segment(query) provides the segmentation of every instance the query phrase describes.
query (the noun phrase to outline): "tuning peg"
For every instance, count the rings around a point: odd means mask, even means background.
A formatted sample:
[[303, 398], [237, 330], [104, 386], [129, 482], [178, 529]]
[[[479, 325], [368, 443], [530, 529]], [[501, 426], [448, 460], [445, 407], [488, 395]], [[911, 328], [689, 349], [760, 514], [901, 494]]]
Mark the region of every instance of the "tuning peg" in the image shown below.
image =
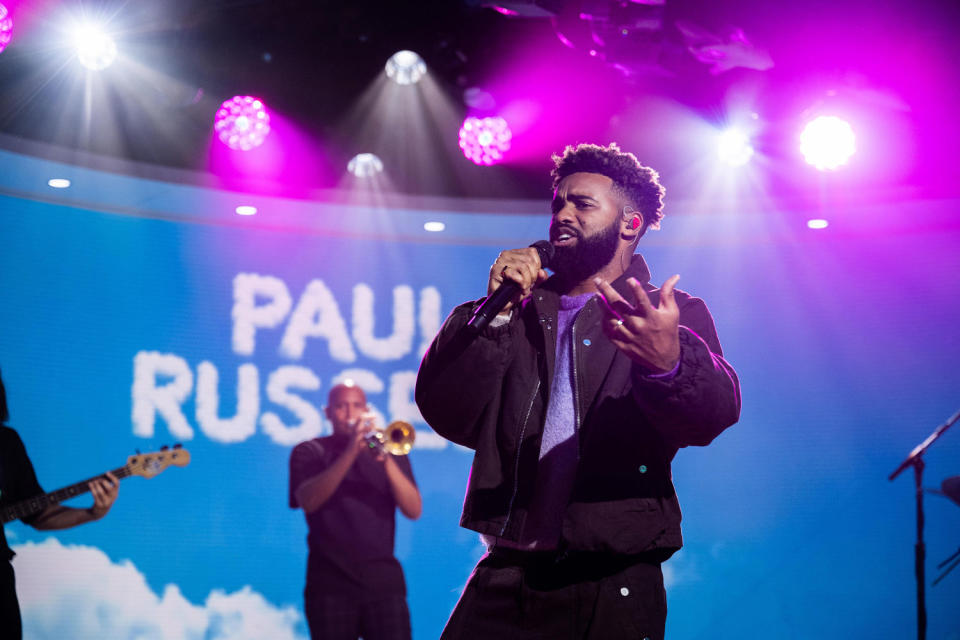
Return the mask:
[[181, 443], [177, 443], [173, 445], [174, 450], [175, 449], [182, 449], [182, 445]]
[[167, 451], [169, 448], [169, 446], [165, 445], [163, 446], [161, 446], [160, 449], [162, 451]]

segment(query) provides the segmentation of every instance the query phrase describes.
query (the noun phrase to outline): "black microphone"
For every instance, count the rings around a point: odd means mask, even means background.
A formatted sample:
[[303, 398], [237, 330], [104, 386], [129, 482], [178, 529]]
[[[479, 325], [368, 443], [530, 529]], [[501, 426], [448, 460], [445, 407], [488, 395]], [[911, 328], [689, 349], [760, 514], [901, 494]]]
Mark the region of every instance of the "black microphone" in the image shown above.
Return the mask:
[[[512, 280], [504, 279], [499, 288], [494, 291], [480, 306], [466, 325], [467, 330], [475, 334], [485, 329], [496, 315], [521, 292], [521, 286]], [[537, 250], [542, 268], [547, 269], [554, 254], [554, 247], [548, 240], [541, 240], [529, 245]]]

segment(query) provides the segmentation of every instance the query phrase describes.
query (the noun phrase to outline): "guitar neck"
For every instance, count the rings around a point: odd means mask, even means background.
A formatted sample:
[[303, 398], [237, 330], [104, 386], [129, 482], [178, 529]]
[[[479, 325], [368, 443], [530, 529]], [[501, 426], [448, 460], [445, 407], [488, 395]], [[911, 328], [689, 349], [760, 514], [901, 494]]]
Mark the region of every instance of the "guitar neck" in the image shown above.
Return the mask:
[[[41, 494], [13, 504], [0, 508], [0, 522], [5, 523], [35, 514], [43, 510], [47, 507], [77, 496], [89, 491], [89, 483], [106, 475], [102, 474], [94, 477], [45, 494]], [[111, 472], [119, 479], [123, 479], [132, 475], [128, 464]]]

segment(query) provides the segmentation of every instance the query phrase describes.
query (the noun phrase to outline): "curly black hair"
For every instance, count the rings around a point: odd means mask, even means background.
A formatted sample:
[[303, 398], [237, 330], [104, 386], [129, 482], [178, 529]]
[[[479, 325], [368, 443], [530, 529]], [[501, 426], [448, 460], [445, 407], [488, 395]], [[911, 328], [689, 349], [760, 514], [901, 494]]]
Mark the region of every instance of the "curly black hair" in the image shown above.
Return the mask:
[[562, 155], [552, 155], [555, 166], [551, 173], [554, 191], [562, 179], [574, 173], [582, 172], [602, 174], [610, 178], [619, 195], [638, 210], [642, 214], [644, 223], [643, 231], [650, 227], [659, 228], [659, 222], [663, 217], [663, 198], [665, 190], [659, 181], [659, 175], [657, 171], [640, 163], [632, 153], [621, 151], [617, 143], [612, 143], [605, 147], [594, 144], [582, 144], [567, 146]]

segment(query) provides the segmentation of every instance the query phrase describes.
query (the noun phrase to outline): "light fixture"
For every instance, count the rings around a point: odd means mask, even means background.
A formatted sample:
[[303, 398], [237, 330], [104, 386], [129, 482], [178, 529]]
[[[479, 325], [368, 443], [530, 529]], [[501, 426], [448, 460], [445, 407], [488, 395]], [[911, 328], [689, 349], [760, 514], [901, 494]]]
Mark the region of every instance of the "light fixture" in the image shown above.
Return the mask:
[[12, 38], [13, 21], [8, 9], [2, 4], [0, 4], [0, 53], [8, 46]]
[[253, 149], [261, 145], [270, 131], [270, 118], [263, 102], [257, 98], [250, 96], [236, 96], [223, 102], [215, 116], [214, 128], [219, 139], [230, 148], [235, 150], [246, 151]]
[[817, 230], [824, 229], [828, 227], [829, 223], [826, 219], [811, 219], [807, 221], [807, 227], [811, 229]]
[[506, 121], [501, 116], [481, 118], [471, 117], [465, 119], [459, 133], [459, 145], [465, 157], [479, 165], [492, 165], [500, 162], [511, 145], [512, 133]]
[[427, 70], [426, 65], [422, 58], [415, 52], [407, 50], [403, 50], [396, 53], [388, 59], [385, 65], [385, 71], [388, 77], [400, 85], [407, 85], [416, 83], [425, 75]]
[[257, 207], [250, 205], [240, 205], [235, 208], [235, 211], [238, 215], [249, 216], [255, 215], [258, 211]]
[[731, 166], [743, 166], [748, 162], [754, 154], [754, 149], [750, 142], [749, 137], [743, 132], [737, 129], [728, 129], [720, 134], [717, 144], [717, 153], [721, 161]]
[[821, 171], [837, 169], [847, 163], [856, 150], [854, 131], [849, 123], [836, 116], [819, 116], [807, 124], [800, 135], [800, 150], [808, 164], [812, 165]]
[[72, 183], [69, 179], [63, 178], [51, 178], [47, 183], [49, 187], [57, 189], [64, 189], [70, 187]]
[[383, 163], [379, 157], [371, 153], [361, 153], [354, 156], [348, 163], [347, 170], [358, 178], [366, 178], [382, 172], [384, 168]]
[[79, 61], [84, 67], [92, 71], [100, 71], [107, 68], [116, 60], [118, 53], [117, 45], [111, 36], [107, 34], [103, 27], [89, 23], [78, 25], [73, 34], [74, 47]]
[[444, 231], [446, 227], [444, 222], [437, 221], [429, 221], [423, 224], [425, 230], [429, 232], [440, 232]]

